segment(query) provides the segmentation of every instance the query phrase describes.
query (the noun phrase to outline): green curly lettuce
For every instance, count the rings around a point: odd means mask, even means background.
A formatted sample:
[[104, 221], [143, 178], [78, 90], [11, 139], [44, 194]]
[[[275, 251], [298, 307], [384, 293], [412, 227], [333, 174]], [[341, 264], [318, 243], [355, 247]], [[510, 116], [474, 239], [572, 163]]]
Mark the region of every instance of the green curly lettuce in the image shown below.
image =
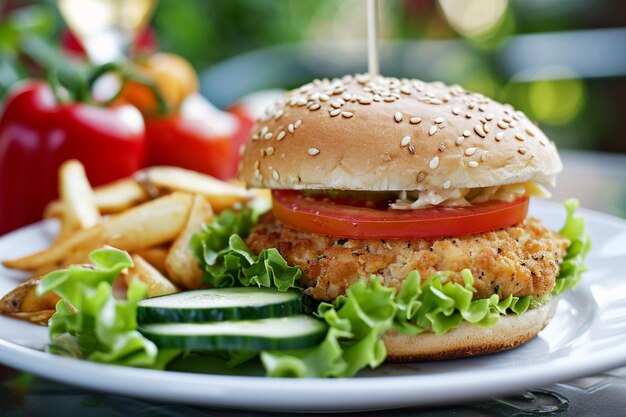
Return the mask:
[[579, 205], [578, 200], [570, 199], [563, 202], [567, 213], [565, 223], [559, 234], [570, 240], [570, 244], [566, 252], [566, 254], [560, 266], [560, 272], [551, 295], [558, 295], [570, 288], [575, 288], [581, 278], [582, 273], [586, 270], [585, 261], [587, 255], [591, 248], [591, 241], [586, 231], [584, 218], [580, 216], [576, 216], [575, 212]]
[[497, 293], [485, 299], [472, 300], [474, 290], [473, 285], [474, 279], [469, 269], [461, 270], [464, 285], [446, 280], [452, 272], [438, 272], [422, 281], [418, 272], [414, 271], [405, 279], [395, 299], [397, 311], [394, 321], [394, 328], [402, 333], [415, 335], [428, 330], [438, 334], [443, 334], [450, 330], [455, 328], [465, 321], [485, 327], [493, 326], [499, 321], [500, 317], [510, 311], [516, 314], [521, 314], [538, 305], [538, 301], [532, 296], [520, 297], [509, 296], [501, 301]]
[[199, 267], [203, 270], [203, 282], [214, 288], [255, 285], [261, 287], [275, 286], [280, 292], [296, 287], [296, 282], [302, 272], [298, 267], [290, 267], [275, 248], [265, 249], [257, 256], [250, 251], [243, 240], [250, 232], [256, 221], [256, 216], [253, 211], [243, 210], [236, 212], [227, 210], [222, 213], [211, 223], [204, 226], [202, 231], [192, 237], [190, 244], [191, 250], [199, 263]]
[[328, 324], [329, 330], [325, 339], [318, 346], [297, 351], [261, 352], [261, 359], [269, 377], [351, 377], [367, 366], [374, 368], [380, 365], [386, 357], [386, 349], [380, 337], [384, 332], [391, 328], [397, 307], [394, 302], [395, 290], [383, 286], [378, 278], [373, 277], [369, 286], [362, 280], [349, 287], [345, 296], [340, 296], [333, 304], [321, 303], [316, 314]]
[[90, 253], [91, 265], [73, 265], [66, 269], [52, 272], [44, 277], [36, 289], [39, 296], [53, 291], [61, 297], [49, 322], [50, 344], [47, 349], [54, 353], [66, 356], [80, 357], [99, 362], [162, 369], [171, 357], [175, 356], [178, 352], [166, 351], [159, 352], [154, 343], [145, 338], [137, 331], [136, 315], [138, 302], [146, 297], [147, 286], [138, 280], [133, 280], [128, 287], [126, 300], [118, 300], [113, 297], [112, 283], [124, 269], [132, 267], [133, 263], [128, 253], [112, 248], [104, 248]]

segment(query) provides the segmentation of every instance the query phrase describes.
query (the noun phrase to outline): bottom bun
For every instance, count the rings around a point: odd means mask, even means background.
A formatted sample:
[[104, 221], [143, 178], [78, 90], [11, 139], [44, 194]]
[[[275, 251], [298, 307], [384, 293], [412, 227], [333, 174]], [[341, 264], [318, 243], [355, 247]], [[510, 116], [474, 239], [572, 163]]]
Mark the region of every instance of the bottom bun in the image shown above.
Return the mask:
[[402, 362], [450, 359], [481, 355], [497, 352], [513, 348], [522, 344], [536, 336], [552, 319], [558, 303], [558, 296], [548, 303], [536, 309], [530, 310], [520, 315], [502, 316], [497, 324], [487, 328], [466, 322], [462, 323], [459, 327], [441, 336], [430, 332], [417, 335], [406, 335], [393, 330], [387, 331], [382, 337], [387, 350], [387, 362]]

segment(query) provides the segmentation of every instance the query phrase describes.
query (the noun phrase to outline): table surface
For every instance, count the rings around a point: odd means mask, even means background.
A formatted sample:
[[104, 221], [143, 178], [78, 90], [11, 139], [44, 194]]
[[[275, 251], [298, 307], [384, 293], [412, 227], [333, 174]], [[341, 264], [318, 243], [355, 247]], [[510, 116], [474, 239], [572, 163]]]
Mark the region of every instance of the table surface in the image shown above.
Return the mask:
[[[440, 416], [458, 415], [467, 416], [526, 416], [541, 415], [604, 416], [623, 415], [626, 408], [626, 366], [600, 374], [543, 387], [535, 387], [508, 397], [494, 398], [473, 403], [431, 408], [413, 408], [364, 413], [349, 413], [345, 415], [407, 416], [411, 415]], [[47, 380], [10, 368], [10, 364], [0, 365], [0, 417], [35, 416], [163, 416], [213, 416], [225, 414], [234, 414], [232, 410], [216, 409], [176, 404], [157, 403], [121, 396], [96, 392], [73, 387]], [[617, 155], [586, 152], [561, 151], [563, 161], [566, 168], [559, 176], [558, 185], [553, 192], [553, 199], [560, 200], [575, 196], [580, 200], [582, 206], [626, 218], [626, 155]], [[248, 411], [236, 411], [237, 416], [259, 416], [267, 414]]]

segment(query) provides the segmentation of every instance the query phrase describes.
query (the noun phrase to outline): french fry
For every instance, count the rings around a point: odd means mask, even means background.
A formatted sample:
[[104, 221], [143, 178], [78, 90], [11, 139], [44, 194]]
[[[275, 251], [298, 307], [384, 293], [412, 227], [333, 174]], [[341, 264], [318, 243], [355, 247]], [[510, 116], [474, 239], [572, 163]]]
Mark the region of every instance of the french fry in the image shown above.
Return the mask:
[[184, 169], [175, 167], [158, 166], [145, 169], [136, 174], [136, 180], [148, 189], [152, 189], [163, 190], [164, 192], [179, 191], [194, 194], [198, 194], [204, 196], [211, 205], [214, 211], [218, 212], [230, 207], [237, 203], [242, 203], [247, 201], [253, 197], [253, 194], [242, 187], [237, 185], [222, 181], [216, 179], [207, 175]]
[[126, 284], [129, 285], [133, 279], [137, 279], [146, 284], [147, 286], [147, 296], [152, 297], [170, 294], [180, 291], [170, 280], [165, 277], [154, 267], [138, 254], [134, 254], [132, 257], [134, 264], [133, 268], [129, 269], [125, 277]]
[[22, 283], [7, 294], [0, 300], [0, 314], [10, 315], [18, 318], [45, 325], [50, 317], [55, 312], [55, 306], [60, 298], [54, 293], [49, 293], [42, 296], [37, 296], [36, 289], [42, 277], [36, 277]]
[[105, 239], [106, 244], [124, 250], [132, 252], [150, 247], [157, 246], [175, 239], [183, 228], [192, 205], [193, 195], [184, 193], [172, 193], [172, 194], [144, 203], [114, 217], [104, 224], [106, 232]]
[[202, 195], [195, 195], [189, 215], [183, 230], [172, 245], [168, 253], [165, 263], [167, 274], [174, 283], [181, 287], [189, 289], [198, 289], [201, 285], [202, 272], [198, 266], [198, 262], [193, 255], [189, 247], [189, 243], [192, 235], [200, 230], [202, 224], [208, 222], [213, 215], [211, 206]]
[[86, 229], [92, 227], [101, 222], [101, 216], [98, 207], [96, 206], [94, 194], [85, 172], [84, 167], [78, 160], [68, 160], [61, 165], [59, 172], [59, 193], [64, 206], [64, 214], [62, 221], [71, 225], [76, 224], [77, 229]]
[[153, 266], [160, 272], [165, 275], [168, 275], [165, 267], [165, 262], [169, 251], [169, 247], [163, 246], [158, 246], [139, 250], [135, 252], [138, 255]]
[[179, 235], [185, 224], [192, 204], [193, 196], [185, 193], [174, 193], [142, 204], [113, 217], [106, 222], [85, 230], [81, 230], [64, 240], [56, 242], [45, 250], [18, 259], [2, 261], [5, 267], [32, 271], [49, 265], [61, 266], [72, 256], [82, 256], [106, 244], [122, 250], [126, 250], [131, 252], [159, 245], [173, 240]]
[[94, 193], [95, 203], [102, 213], [109, 214], [118, 213], [128, 209], [136, 205], [151, 199], [147, 192], [133, 179], [129, 178], [125, 178], [94, 189]]
[[[94, 188], [93, 193], [96, 206], [102, 214], [115, 214], [121, 212], [150, 199], [151, 197], [134, 179], [126, 178], [98, 187]], [[63, 217], [65, 211], [63, 202], [60, 200], [56, 200], [49, 203], [46, 207], [44, 213], [44, 218], [59, 218]]]
[[58, 218], [62, 218], [65, 214], [64, 205], [61, 200], [56, 200], [49, 203], [45, 208], [43, 216], [44, 219]]

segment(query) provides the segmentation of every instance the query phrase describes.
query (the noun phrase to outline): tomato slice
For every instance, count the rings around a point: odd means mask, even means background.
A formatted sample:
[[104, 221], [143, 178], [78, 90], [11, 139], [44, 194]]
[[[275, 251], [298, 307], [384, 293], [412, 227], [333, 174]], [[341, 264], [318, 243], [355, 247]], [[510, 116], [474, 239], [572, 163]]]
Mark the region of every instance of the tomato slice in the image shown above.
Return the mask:
[[294, 229], [305, 232], [348, 238], [362, 239], [379, 238], [394, 239], [427, 238], [459, 236], [484, 232], [513, 225], [521, 222], [526, 218], [528, 207], [528, 197], [522, 197], [512, 202], [492, 201], [467, 207], [437, 207], [412, 210], [403, 210], [383, 209], [366, 207], [361, 204], [346, 204], [346, 199], [336, 200], [325, 198], [304, 197], [300, 192], [292, 190], [273, 190], [273, 214], [281, 221]]

